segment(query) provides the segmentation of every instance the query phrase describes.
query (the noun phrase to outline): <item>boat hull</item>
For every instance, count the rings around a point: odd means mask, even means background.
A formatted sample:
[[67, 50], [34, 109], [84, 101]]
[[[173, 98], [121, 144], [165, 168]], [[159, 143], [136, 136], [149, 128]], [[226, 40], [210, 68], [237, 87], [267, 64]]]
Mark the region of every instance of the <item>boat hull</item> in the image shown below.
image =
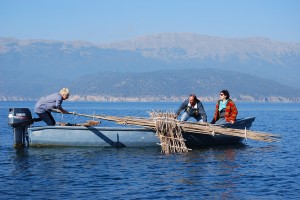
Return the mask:
[[155, 135], [154, 131], [143, 128], [130, 128], [96, 127], [70, 126], [47, 126], [43, 127], [34, 127], [28, 129], [29, 141], [30, 146], [92, 146], [115, 147], [137, 147], [158, 146], [159, 140]]
[[[28, 128], [29, 144], [31, 146], [91, 146], [114, 147], [150, 147], [157, 146], [160, 142], [156, 135], [155, 131], [144, 128], [133, 128], [123, 127], [119, 128], [115, 127], [95, 127], [73, 126], [45, 126], [43, 127], [34, 127]], [[183, 137], [188, 148], [201, 148], [211, 146], [234, 144], [242, 142], [244, 138], [226, 135], [213, 135], [184, 132]], [[225, 124], [220, 126], [233, 128], [246, 129], [250, 128], [255, 118], [253, 117], [238, 120], [234, 125], [230, 124]]]
[[244, 140], [244, 138], [231, 136], [225, 135], [211, 135], [192, 133], [183, 133], [183, 138], [184, 136], [186, 146], [191, 149], [198, 148], [202, 148], [214, 146], [232, 145], [240, 143]]
[[[226, 135], [210, 135], [206, 134], [188, 133], [183, 133], [183, 138], [184, 136], [186, 146], [189, 148], [210, 147], [210, 146], [231, 145], [235, 144], [240, 143], [245, 139], [243, 138], [234, 136]], [[234, 124], [228, 123], [221, 125], [214, 125], [217, 126], [226, 127], [228, 128], [243, 129], [249, 130], [253, 123], [255, 119], [255, 117], [247, 117], [249, 118], [245, 118], [237, 119], [237, 120]]]

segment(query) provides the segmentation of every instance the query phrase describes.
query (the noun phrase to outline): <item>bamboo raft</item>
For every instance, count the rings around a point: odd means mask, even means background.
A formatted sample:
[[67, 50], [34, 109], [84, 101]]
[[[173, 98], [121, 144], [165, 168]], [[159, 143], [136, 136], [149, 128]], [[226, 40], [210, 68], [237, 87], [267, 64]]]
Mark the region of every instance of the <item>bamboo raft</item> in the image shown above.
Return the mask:
[[162, 147], [162, 152], [167, 153], [171, 153], [180, 152], [178, 153], [186, 152], [190, 150], [185, 146], [184, 139], [182, 135], [182, 132], [188, 133], [213, 135], [226, 135], [255, 140], [267, 142], [274, 142], [279, 137], [273, 134], [253, 131], [230, 128], [204, 123], [181, 122], [175, 119], [175, 113], [150, 112], [150, 118], [137, 117], [127, 116], [121, 117], [101, 115], [91, 115], [75, 113], [70, 113], [79, 116], [89, 117], [95, 119], [100, 119], [109, 121], [113, 121], [119, 124], [128, 125], [140, 126], [145, 128], [150, 129], [155, 131], [157, 136], [160, 140], [160, 144]]

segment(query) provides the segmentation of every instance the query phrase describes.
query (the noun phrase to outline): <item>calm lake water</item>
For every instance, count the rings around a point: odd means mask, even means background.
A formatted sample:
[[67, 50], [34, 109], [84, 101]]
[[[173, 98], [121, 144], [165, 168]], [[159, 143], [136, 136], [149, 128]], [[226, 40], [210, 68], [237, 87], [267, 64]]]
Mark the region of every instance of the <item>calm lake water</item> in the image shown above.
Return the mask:
[[[12, 129], [7, 123], [8, 107], [27, 107], [33, 109], [35, 102], [0, 102], [0, 151], [0, 199], [300, 199], [300, 139], [300, 127], [299, 123], [300, 103], [237, 103], [240, 117], [256, 116], [256, 119], [251, 129], [257, 131], [269, 132], [282, 136], [278, 142], [270, 143], [248, 140], [241, 145], [200, 149], [196, 149], [188, 153], [167, 155], [161, 154], [160, 147], [155, 148], [128, 148], [72, 147], [32, 148], [18, 150], [13, 147], [13, 134]], [[148, 111], [156, 110], [171, 111], [176, 110], [180, 103], [132, 103], [71, 102], [65, 101], [62, 106], [67, 110], [87, 114], [101, 114], [123, 116], [148, 116]], [[56, 120], [74, 123], [89, 120], [83, 117], [54, 114]], [[203, 102], [210, 122], [212, 118], [215, 104]], [[102, 121], [102, 126], [117, 126], [112, 122]], [[44, 125], [40, 121], [37, 125]]]

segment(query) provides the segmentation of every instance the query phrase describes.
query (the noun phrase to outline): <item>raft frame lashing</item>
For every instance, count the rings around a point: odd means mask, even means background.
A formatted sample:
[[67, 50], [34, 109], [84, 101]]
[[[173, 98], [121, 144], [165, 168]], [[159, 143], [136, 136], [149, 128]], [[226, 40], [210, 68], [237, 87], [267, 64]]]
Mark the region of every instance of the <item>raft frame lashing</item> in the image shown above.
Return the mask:
[[180, 125], [175, 118], [175, 115], [171, 113], [153, 112], [151, 114], [153, 119], [155, 120], [155, 124], [156, 134], [160, 140], [161, 152], [166, 154], [175, 153], [184, 153], [189, 151], [192, 149], [188, 149], [185, 144], [185, 141], [182, 135], [182, 130]]

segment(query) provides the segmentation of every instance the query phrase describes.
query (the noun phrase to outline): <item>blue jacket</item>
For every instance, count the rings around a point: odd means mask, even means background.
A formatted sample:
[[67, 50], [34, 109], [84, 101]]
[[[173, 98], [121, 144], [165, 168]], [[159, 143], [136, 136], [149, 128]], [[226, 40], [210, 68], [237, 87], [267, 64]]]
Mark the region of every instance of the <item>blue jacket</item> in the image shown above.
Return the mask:
[[197, 109], [193, 108], [190, 106], [188, 106], [189, 102], [189, 99], [188, 99], [184, 101], [180, 106], [176, 112], [176, 115], [180, 115], [181, 111], [184, 110], [186, 111], [189, 116], [194, 117], [196, 115], [201, 114], [202, 118], [204, 122], [207, 122], [207, 116], [204, 108], [201, 101], [198, 99], [196, 100], [197, 104]]
[[38, 113], [42, 113], [46, 111], [51, 111], [51, 109], [60, 109], [63, 101], [61, 94], [57, 93], [55, 93], [39, 100], [36, 104], [34, 110], [34, 112]]

